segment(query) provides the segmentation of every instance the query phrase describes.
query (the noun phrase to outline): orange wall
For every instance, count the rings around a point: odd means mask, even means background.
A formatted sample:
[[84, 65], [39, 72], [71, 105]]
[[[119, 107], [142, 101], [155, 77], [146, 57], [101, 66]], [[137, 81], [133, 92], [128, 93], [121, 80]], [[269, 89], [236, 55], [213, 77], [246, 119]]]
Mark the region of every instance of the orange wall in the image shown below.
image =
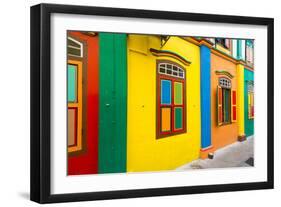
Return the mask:
[[228, 76], [221, 75], [217, 75], [215, 72], [216, 70], [221, 71], [226, 71], [230, 73], [234, 76], [231, 80], [232, 86], [232, 90], [237, 90], [237, 83], [236, 64], [233, 63], [219, 56], [212, 53], [211, 54], [211, 114], [212, 120], [211, 118], [212, 142], [213, 150], [216, 150], [229, 144], [233, 143], [237, 141], [238, 133], [238, 126], [237, 122], [225, 125], [219, 126], [217, 124], [217, 94], [218, 78], [221, 77], [226, 77]]

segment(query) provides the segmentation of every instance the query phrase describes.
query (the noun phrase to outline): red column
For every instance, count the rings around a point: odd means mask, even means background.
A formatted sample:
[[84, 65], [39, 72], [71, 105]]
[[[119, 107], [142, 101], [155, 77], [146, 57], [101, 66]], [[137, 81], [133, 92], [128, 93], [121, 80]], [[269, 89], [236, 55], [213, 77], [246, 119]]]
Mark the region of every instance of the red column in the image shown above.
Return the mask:
[[86, 77], [83, 77], [84, 84], [83, 85], [83, 90], [85, 89], [84, 85], [87, 85], [86, 89], [87, 91], [86, 96], [83, 101], [86, 102], [86, 113], [84, 113], [86, 121], [84, 122], [86, 126], [83, 126], [84, 130], [83, 135], [85, 140], [86, 138], [85, 144], [86, 150], [81, 150], [83, 152], [72, 155], [68, 155], [68, 175], [91, 174], [97, 173], [98, 163], [98, 129], [99, 89], [99, 70], [98, 51], [99, 53], [98, 44], [98, 36], [93, 35], [79, 32], [70, 32], [70, 35], [86, 42], [86, 50], [84, 56], [84, 63], [83, 67], [88, 71]]

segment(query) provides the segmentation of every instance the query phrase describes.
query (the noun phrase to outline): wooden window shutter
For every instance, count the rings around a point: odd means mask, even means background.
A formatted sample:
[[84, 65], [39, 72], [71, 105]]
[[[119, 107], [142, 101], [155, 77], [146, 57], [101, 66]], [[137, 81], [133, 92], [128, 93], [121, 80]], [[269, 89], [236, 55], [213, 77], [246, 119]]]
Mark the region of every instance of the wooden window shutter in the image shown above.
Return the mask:
[[249, 91], [248, 93], [248, 114], [249, 120], [251, 117], [251, 99]]
[[249, 119], [253, 119], [254, 117], [254, 94], [252, 92], [248, 92], [248, 117]]
[[230, 40], [229, 39], [225, 39], [225, 44], [226, 48], [230, 49]]
[[252, 95], [251, 104], [251, 117], [254, 118], [254, 93], [250, 94]]
[[236, 90], [232, 90], [231, 97], [231, 120], [232, 122], [236, 122], [237, 120], [237, 95]]
[[223, 102], [222, 97], [222, 89], [219, 85], [217, 88], [217, 122], [218, 126], [222, 125], [223, 121], [223, 115], [222, 100]]

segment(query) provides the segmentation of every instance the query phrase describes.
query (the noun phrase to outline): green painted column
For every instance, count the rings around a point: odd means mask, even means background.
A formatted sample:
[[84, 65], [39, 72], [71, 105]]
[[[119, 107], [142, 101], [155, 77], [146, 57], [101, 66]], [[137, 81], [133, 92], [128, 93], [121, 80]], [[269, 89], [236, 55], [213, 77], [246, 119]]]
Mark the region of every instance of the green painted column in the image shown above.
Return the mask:
[[126, 154], [127, 148], [126, 144], [127, 140], [127, 127], [126, 129], [127, 121], [127, 41], [126, 34], [99, 33], [99, 65], [99, 120], [98, 163], [98, 173], [109, 173], [126, 172]]

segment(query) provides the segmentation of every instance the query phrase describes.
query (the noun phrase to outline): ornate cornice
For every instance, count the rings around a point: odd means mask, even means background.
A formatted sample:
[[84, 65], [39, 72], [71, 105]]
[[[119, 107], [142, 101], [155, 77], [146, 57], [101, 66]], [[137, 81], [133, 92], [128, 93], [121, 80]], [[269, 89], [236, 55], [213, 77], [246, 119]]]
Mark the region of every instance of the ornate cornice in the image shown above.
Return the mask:
[[215, 74], [220, 75], [224, 75], [230, 78], [231, 80], [234, 76], [232, 74], [227, 71], [221, 70], [220, 71], [216, 70], [215, 73]]
[[159, 50], [152, 48], [150, 48], [150, 52], [154, 55], [158, 57], [162, 56], [169, 57], [173, 58], [179, 61], [185, 65], [189, 66], [191, 63], [191, 62], [187, 60], [183, 57], [180, 55], [174, 52], [167, 50]]

